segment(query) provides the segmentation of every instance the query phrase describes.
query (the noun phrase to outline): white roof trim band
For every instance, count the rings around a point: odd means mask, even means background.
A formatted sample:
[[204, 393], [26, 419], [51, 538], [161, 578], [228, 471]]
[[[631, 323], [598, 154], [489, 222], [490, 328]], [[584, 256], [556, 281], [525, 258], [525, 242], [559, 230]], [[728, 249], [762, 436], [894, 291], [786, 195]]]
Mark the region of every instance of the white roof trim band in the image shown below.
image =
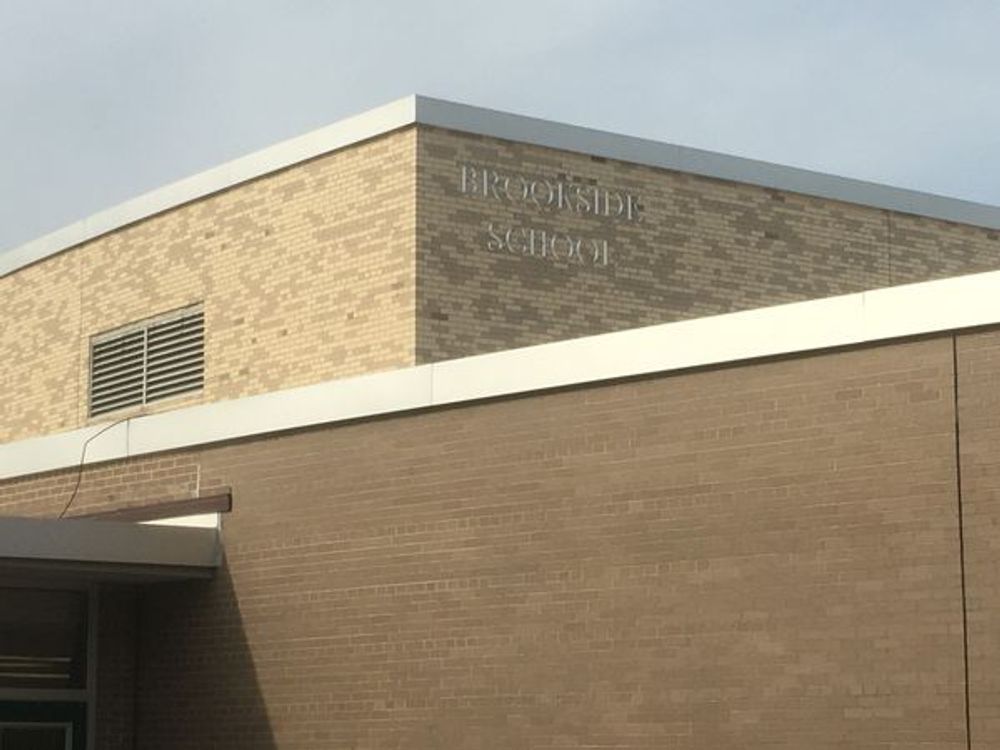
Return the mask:
[[[317, 384], [130, 419], [111, 428], [88, 445], [87, 464], [362, 418], [616, 379], [892, 339], [1000, 323], [1000, 275], [997, 271], [599, 335]], [[105, 422], [77, 430], [0, 445], [0, 480], [78, 465], [84, 441], [109, 425]]]

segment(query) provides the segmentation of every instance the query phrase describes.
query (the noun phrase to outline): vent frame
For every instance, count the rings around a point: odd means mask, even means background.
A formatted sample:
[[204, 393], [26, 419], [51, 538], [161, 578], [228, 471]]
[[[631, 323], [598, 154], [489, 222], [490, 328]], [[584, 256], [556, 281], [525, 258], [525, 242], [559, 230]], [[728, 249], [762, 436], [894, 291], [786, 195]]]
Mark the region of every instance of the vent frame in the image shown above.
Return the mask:
[[88, 367], [88, 416], [94, 417], [174, 397], [203, 389], [205, 369], [205, 328], [203, 307], [199, 304], [133, 323], [93, 336], [90, 341]]

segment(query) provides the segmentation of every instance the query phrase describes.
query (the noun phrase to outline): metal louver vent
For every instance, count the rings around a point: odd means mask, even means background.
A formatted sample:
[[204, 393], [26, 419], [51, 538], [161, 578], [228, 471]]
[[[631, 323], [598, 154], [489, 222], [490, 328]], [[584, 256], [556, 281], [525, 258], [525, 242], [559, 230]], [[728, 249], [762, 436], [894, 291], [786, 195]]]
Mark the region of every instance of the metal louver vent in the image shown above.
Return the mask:
[[91, 375], [90, 414], [96, 415], [202, 388], [204, 372], [204, 314], [199, 311], [149, 323], [143, 327], [94, 342], [91, 352]]

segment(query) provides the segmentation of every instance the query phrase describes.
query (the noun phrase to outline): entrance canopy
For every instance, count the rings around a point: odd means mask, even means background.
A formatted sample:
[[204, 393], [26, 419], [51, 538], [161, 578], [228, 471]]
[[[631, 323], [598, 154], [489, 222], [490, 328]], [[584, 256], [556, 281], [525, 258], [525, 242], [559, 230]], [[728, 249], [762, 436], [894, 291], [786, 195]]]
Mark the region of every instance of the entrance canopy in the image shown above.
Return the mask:
[[178, 580], [211, 577], [222, 561], [219, 528], [156, 525], [104, 520], [70, 519], [41, 519], [0, 517], [0, 577], [48, 576], [55, 575], [94, 580], [116, 580], [127, 582]]

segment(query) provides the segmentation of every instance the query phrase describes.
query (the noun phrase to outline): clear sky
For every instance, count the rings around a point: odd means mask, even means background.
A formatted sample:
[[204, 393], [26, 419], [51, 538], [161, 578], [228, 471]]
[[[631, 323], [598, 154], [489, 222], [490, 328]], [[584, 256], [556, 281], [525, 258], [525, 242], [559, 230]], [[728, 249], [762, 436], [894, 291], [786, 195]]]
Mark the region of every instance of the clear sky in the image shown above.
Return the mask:
[[0, 0], [0, 252], [169, 182], [413, 92], [998, 205], [1000, 203], [1000, 1], [977, 0], [493, 0]]

